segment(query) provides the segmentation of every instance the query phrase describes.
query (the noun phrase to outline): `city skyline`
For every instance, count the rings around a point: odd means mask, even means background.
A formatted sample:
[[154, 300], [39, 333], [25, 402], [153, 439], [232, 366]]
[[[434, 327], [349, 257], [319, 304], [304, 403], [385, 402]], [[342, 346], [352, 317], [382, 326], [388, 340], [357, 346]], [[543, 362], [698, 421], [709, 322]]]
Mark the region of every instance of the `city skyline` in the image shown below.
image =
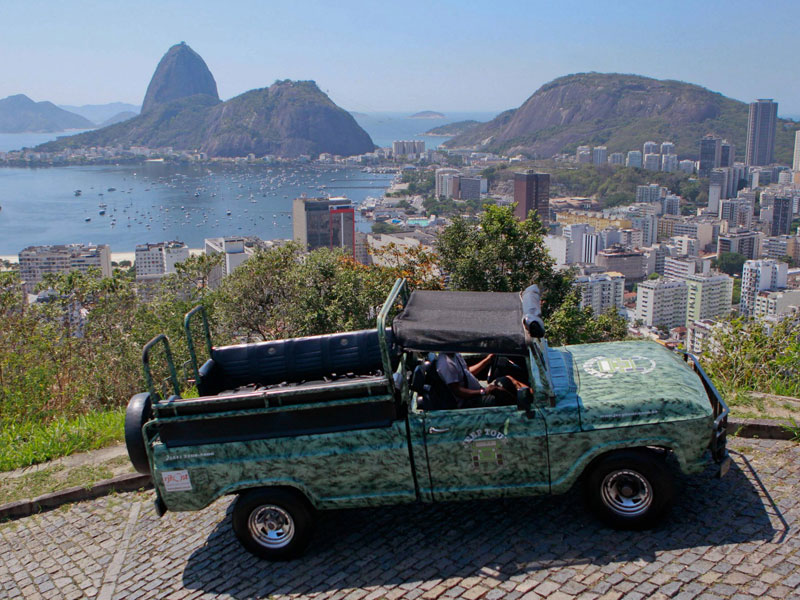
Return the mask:
[[[120, 29], [118, 6], [87, 0], [66, 5], [50, 5], [43, 2], [13, 3], [0, 7], [0, 49], [15, 60], [6, 62], [0, 84], [0, 98], [21, 92], [34, 99], [68, 105], [99, 104], [116, 101], [140, 104], [156, 63], [169, 46], [184, 40], [203, 57], [217, 80], [221, 97], [226, 99], [281, 79], [313, 79], [340, 106], [365, 113], [422, 110], [496, 112], [518, 106], [545, 82], [570, 73], [591, 71], [627, 73], [691, 82], [747, 103], [766, 96], [779, 102], [780, 116], [800, 115], [800, 84], [777, 69], [763, 69], [763, 56], [789, 56], [793, 48], [791, 19], [773, 19], [761, 26], [748, 19], [742, 2], [677, 3], [668, 11], [627, 2], [610, 7], [582, 1], [556, 7], [542, 3], [509, 2], [501, 6], [467, 6], [453, 2], [404, 4], [403, 9], [360, 2], [337, 8], [320, 2], [265, 7], [249, 1], [234, 6], [200, 3], [189, 5], [179, 2], [144, 2], [138, 10], [125, 12], [125, 26]], [[788, 1], [771, 6], [776, 15], [793, 9]], [[729, 16], [720, 21], [719, 10]]]

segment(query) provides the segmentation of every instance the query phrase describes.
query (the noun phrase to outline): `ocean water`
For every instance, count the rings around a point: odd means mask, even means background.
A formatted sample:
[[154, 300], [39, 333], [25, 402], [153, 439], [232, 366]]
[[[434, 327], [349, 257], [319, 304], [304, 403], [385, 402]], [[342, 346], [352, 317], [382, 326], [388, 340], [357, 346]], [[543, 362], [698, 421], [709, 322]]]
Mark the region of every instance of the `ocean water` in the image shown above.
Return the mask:
[[434, 149], [450, 138], [446, 137], [422, 135], [427, 131], [436, 127], [463, 120], [489, 121], [499, 113], [492, 112], [444, 112], [446, 118], [428, 119], [414, 119], [409, 117], [410, 113], [402, 113], [385, 112], [365, 114], [358, 113], [353, 115], [360, 126], [369, 133], [374, 143], [381, 147], [390, 147], [394, 140], [423, 140], [426, 144], [426, 149]]
[[[256, 235], [265, 240], [292, 238], [292, 200], [304, 194], [311, 197], [325, 194], [347, 196], [357, 205], [369, 196], [380, 196], [390, 184], [394, 176], [363, 172], [359, 169], [315, 166], [181, 165], [150, 162], [137, 165], [36, 168], [0, 168], [0, 255], [15, 254], [29, 245], [76, 243], [108, 243], [114, 252], [130, 252], [139, 244], [179, 239], [194, 248], [202, 247], [204, 238], [237, 235]], [[360, 221], [358, 228], [366, 231], [371, 224]]]
[[[363, 172], [359, 169], [327, 166], [292, 166], [174, 165], [166, 163], [149, 162], [137, 165], [76, 166], [47, 168], [0, 168], [0, 255], [15, 254], [29, 245], [76, 243], [108, 243], [114, 252], [130, 252], [137, 244], [179, 239], [194, 248], [202, 247], [204, 238], [234, 235], [254, 235], [267, 239], [292, 238], [291, 212], [293, 199], [301, 195], [344, 195], [358, 205], [369, 196], [380, 196], [391, 183], [393, 176]], [[448, 138], [420, 135], [433, 127], [467, 119], [485, 121], [495, 117], [494, 113], [448, 113], [443, 119], [411, 119], [408, 113], [356, 114], [357, 121], [380, 147], [390, 146], [393, 140], [424, 139], [427, 148], [435, 148]], [[66, 134], [0, 134], [0, 152], [30, 147]], [[370, 223], [358, 221], [358, 230], [369, 230]]]

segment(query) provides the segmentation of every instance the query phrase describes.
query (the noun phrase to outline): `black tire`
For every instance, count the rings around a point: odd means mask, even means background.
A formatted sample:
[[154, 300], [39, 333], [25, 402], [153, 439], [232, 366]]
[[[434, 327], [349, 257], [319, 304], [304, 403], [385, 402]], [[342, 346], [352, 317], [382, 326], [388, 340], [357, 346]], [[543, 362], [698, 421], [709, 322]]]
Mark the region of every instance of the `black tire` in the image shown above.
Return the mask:
[[619, 529], [646, 529], [655, 526], [671, 506], [674, 494], [672, 477], [660, 457], [654, 453], [644, 450], [626, 450], [609, 454], [592, 464], [584, 482], [585, 486], [584, 491], [588, 505], [601, 519], [614, 528]]
[[149, 393], [140, 393], [133, 396], [129, 402], [126, 411], [124, 427], [125, 442], [129, 457], [135, 469], [140, 473], [149, 474], [150, 470], [142, 429], [143, 425], [152, 418], [152, 407]]
[[309, 543], [313, 527], [313, 516], [311, 506], [302, 494], [284, 488], [260, 488], [245, 492], [238, 497], [235, 503], [232, 515], [233, 530], [240, 543], [251, 553], [262, 558], [275, 561], [292, 559], [301, 555]]

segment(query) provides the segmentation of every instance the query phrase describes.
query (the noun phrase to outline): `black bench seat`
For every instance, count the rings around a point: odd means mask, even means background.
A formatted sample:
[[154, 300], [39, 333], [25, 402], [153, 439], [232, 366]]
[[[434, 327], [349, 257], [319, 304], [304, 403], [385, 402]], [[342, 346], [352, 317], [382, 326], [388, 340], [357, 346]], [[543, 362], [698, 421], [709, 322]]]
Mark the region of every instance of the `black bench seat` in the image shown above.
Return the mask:
[[[200, 377], [197, 383], [198, 391], [201, 396], [215, 396], [225, 391], [251, 385], [268, 387], [284, 383], [295, 383], [375, 373], [383, 368], [377, 329], [323, 335], [213, 348], [211, 358], [200, 368]], [[387, 329], [387, 340], [391, 346], [391, 331]]]

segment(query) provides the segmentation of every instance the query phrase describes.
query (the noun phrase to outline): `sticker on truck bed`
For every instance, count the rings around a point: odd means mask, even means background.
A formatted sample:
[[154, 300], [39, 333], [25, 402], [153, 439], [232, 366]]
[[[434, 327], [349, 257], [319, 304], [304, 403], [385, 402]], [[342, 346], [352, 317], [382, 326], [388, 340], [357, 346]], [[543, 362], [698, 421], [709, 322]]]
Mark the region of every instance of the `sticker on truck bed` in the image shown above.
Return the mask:
[[178, 470], [174, 471], [168, 471], [162, 472], [162, 478], [166, 492], [188, 491], [192, 490], [191, 481], [187, 470]]
[[627, 359], [619, 358], [610, 358], [603, 356], [596, 356], [584, 362], [583, 367], [584, 371], [593, 376], [600, 378], [612, 378], [615, 374], [622, 373], [626, 374], [631, 373], [647, 374], [654, 370], [656, 364], [654, 360], [641, 356], [633, 356]]

